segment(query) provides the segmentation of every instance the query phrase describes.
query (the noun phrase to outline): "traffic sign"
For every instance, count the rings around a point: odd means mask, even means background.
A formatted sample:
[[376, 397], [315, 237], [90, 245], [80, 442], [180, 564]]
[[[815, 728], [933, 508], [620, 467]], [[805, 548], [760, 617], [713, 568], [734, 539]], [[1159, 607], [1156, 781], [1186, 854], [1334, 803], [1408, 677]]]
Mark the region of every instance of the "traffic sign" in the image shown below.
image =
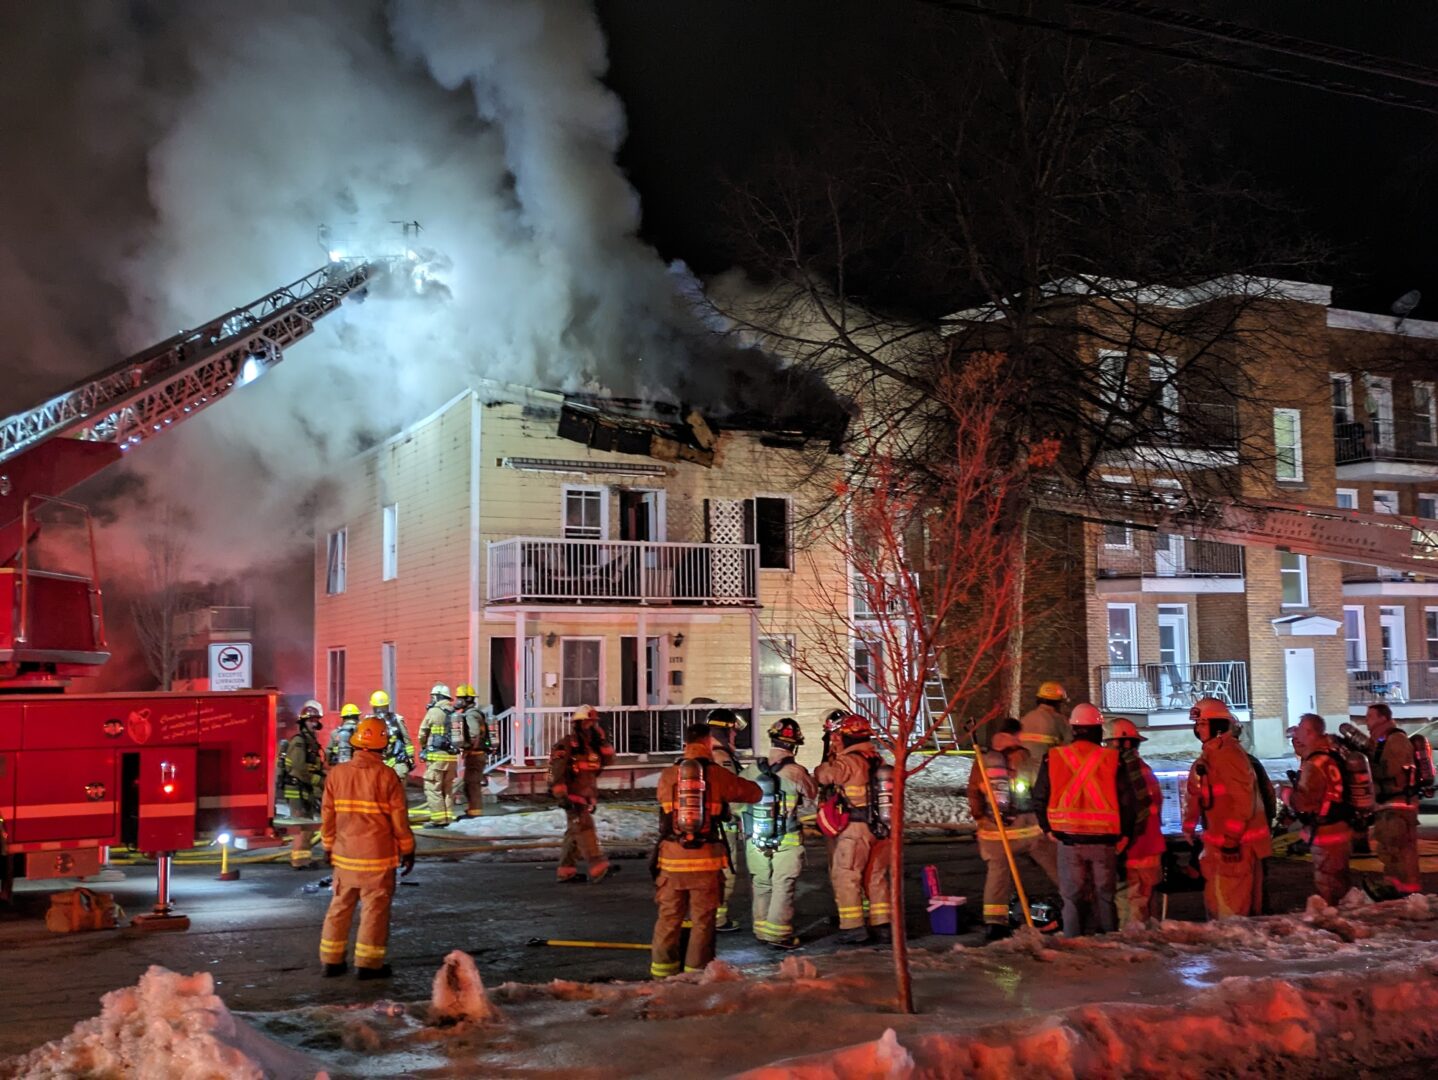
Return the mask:
[[252, 687], [252, 644], [247, 641], [209, 644], [209, 668], [210, 690], [221, 691], [248, 689]]

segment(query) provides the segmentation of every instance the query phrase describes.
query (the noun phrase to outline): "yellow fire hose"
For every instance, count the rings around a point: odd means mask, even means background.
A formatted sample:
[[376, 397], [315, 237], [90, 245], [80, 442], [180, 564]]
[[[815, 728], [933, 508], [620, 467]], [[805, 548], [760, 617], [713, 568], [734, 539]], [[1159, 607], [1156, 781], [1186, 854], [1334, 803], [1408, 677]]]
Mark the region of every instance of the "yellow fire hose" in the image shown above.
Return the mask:
[[1003, 819], [998, 806], [983, 757], [982, 752], [974, 752], [974, 759], [980, 775], [999, 834], [1000, 839], [1015, 887], [1017, 891], [1025, 921], [1031, 929], [1034, 925], [1033, 918], [1026, 895], [1012, 851]]
[[651, 943], [612, 942], [598, 941], [551, 939], [546, 939], [535, 937], [528, 940], [527, 945], [532, 946], [636, 950], [651, 950]]

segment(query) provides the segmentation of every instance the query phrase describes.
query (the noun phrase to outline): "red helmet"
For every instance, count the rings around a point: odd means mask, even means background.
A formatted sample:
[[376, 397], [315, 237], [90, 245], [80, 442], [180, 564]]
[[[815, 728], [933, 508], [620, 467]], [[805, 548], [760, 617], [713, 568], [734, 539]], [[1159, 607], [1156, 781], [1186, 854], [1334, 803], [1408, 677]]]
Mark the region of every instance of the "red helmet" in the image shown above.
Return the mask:
[[869, 719], [859, 714], [851, 712], [845, 715], [838, 725], [837, 729], [842, 738], [859, 741], [873, 738], [873, 728]]
[[1204, 697], [1197, 700], [1190, 709], [1190, 722], [1196, 722], [1201, 719], [1206, 720], [1226, 720], [1231, 724], [1235, 720], [1228, 705], [1220, 699], [1213, 697]]
[[1087, 703], [1081, 703], [1073, 708], [1069, 718], [1071, 727], [1100, 726], [1105, 722], [1101, 711], [1094, 705]]
[[1120, 717], [1113, 720], [1111, 726], [1108, 741], [1131, 740], [1139, 742], [1146, 741], [1145, 737], [1140, 734], [1135, 724], [1129, 719]]

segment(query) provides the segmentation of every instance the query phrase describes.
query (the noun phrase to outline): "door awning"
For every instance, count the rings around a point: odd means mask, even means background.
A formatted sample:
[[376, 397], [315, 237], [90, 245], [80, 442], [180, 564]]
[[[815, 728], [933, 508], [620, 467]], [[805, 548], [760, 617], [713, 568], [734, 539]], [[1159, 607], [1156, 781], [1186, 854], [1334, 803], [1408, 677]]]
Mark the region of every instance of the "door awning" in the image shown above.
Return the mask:
[[1290, 615], [1271, 620], [1276, 636], [1330, 636], [1336, 634], [1342, 625], [1341, 621], [1317, 615]]

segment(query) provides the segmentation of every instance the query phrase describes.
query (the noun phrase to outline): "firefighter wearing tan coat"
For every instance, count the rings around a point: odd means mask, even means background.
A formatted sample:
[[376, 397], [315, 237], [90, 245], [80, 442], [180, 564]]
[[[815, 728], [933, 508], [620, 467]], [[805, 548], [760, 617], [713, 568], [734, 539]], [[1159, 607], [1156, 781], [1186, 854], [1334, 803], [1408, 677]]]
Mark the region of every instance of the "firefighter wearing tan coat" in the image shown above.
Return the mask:
[[290, 856], [291, 867], [296, 870], [309, 870], [313, 864], [312, 848], [319, 832], [314, 824], [317, 820], [324, 782], [324, 755], [319, 743], [317, 733], [322, 723], [323, 707], [319, 701], [310, 698], [302, 707], [298, 720], [298, 730], [285, 749], [284, 774], [284, 794], [288, 807], [292, 842]]
[[400, 778], [381, 759], [387, 740], [384, 722], [369, 716], [358, 723], [351, 744], [355, 751], [352, 760], [333, 767], [326, 782], [322, 805], [322, 837], [329, 863], [333, 866], [333, 894], [321, 933], [320, 956], [326, 978], [344, 973], [347, 943], [356, 905], [362, 909], [353, 953], [359, 979], [387, 978], [391, 972], [386, 956], [391, 904], [396, 885], [395, 868], [402, 865], [404, 875], [413, 869], [415, 842], [408, 821], [407, 806]]
[[1369, 733], [1368, 755], [1372, 770], [1377, 808], [1372, 831], [1374, 845], [1384, 872], [1383, 888], [1374, 894], [1381, 900], [1411, 895], [1420, 891], [1417, 824], [1418, 802], [1414, 789], [1417, 761], [1412, 741], [1393, 719], [1390, 707], [1385, 702], [1368, 706], [1364, 720]]
[[1035, 707], [1020, 718], [1021, 732], [1019, 739], [1030, 752], [1036, 769], [1048, 752], [1053, 746], [1066, 745], [1072, 741], [1071, 726], [1061, 711], [1061, 706], [1067, 699], [1066, 691], [1062, 685], [1054, 681], [1045, 681], [1037, 687]]
[[751, 879], [753, 931], [756, 939], [782, 951], [800, 947], [793, 925], [796, 890], [805, 860], [800, 810], [804, 804], [814, 805], [818, 790], [807, 770], [796, 762], [794, 754], [805, 741], [799, 724], [790, 717], [775, 722], [768, 731], [771, 747], [766, 758], [749, 767], [742, 775], [760, 786], [766, 796], [745, 812], [746, 862]]
[[651, 976], [663, 979], [681, 972], [680, 939], [685, 922], [690, 923], [690, 936], [682, 964], [683, 971], [701, 971], [715, 956], [715, 919], [723, 887], [722, 873], [727, 859], [727, 848], [717, 828], [731, 803], [757, 803], [763, 795], [758, 785], [733, 774], [713, 759], [713, 736], [706, 722], [686, 728], [684, 760], [662, 771], [656, 791], [661, 813], [661, 836], [655, 855], [657, 919], [651, 945]]
[[429, 827], [446, 828], [455, 818], [454, 786], [458, 770], [460, 747], [455, 744], [452, 695], [447, 684], [438, 683], [432, 687], [430, 703], [420, 725], [420, 759], [425, 762], [424, 789], [429, 817]]
[[573, 730], [552, 747], [549, 765], [550, 791], [566, 814], [566, 828], [561, 848], [557, 879], [560, 883], [583, 880], [576, 865], [581, 857], [586, 861], [586, 878], [592, 883], [600, 882], [614, 869], [600, 846], [594, 819], [599, 778], [604, 767], [614, 759], [614, 749], [605, 732], [599, 725], [599, 713], [592, 705], [581, 705], [573, 715]]
[[1189, 772], [1183, 834], [1191, 841], [1198, 824], [1203, 823], [1204, 841], [1200, 864], [1205, 883], [1205, 904], [1209, 918], [1259, 914], [1262, 908], [1262, 860], [1272, 854], [1269, 822], [1253, 765], [1231, 730], [1234, 721], [1227, 705], [1215, 698], [1201, 698], [1191, 709], [1195, 735], [1203, 743], [1202, 753]]
[[1295, 752], [1301, 763], [1296, 782], [1285, 792], [1284, 801], [1304, 827], [1304, 838], [1310, 842], [1316, 894], [1335, 907], [1352, 886], [1349, 865], [1352, 845], [1352, 834], [1343, 765], [1332, 740], [1327, 736], [1325, 718], [1316, 714], [1304, 714], [1289, 734]]
[[483, 814], [483, 799], [488, 784], [485, 772], [490, 745], [490, 732], [485, 712], [475, 704], [476, 691], [472, 685], [462, 683], [456, 691], [458, 709], [462, 714], [465, 733], [465, 742], [463, 754], [464, 770], [464, 784], [467, 816], [478, 816]]
[[842, 944], [862, 944], [872, 940], [871, 929], [880, 941], [890, 940], [891, 900], [887, 823], [878, 819], [881, 811], [870, 798], [871, 788], [882, 760], [872, 740], [872, 728], [867, 718], [851, 713], [839, 724], [838, 735], [842, 746], [831, 759], [816, 766], [814, 777], [819, 785], [838, 789], [849, 812], [849, 821], [836, 835], [830, 862], [830, 878], [837, 906], [841, 933], [837, 940]]

